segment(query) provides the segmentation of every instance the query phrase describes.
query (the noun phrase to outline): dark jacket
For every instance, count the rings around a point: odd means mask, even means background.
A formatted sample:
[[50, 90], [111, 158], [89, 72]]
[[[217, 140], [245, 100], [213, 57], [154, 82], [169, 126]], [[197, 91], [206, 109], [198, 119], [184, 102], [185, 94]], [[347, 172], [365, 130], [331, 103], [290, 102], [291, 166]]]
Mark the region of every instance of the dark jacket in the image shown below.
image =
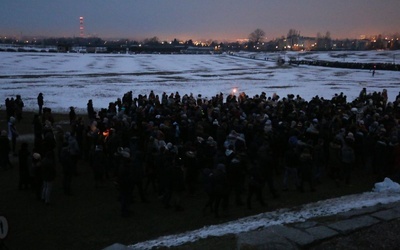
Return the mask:
[[55, 162], [52, 156], [49, 156], [49, 154], [43, 159], [42, 164], [42, 173], [43, 181], [49, 182], [54, 180], [56, 176], [56, 173]]

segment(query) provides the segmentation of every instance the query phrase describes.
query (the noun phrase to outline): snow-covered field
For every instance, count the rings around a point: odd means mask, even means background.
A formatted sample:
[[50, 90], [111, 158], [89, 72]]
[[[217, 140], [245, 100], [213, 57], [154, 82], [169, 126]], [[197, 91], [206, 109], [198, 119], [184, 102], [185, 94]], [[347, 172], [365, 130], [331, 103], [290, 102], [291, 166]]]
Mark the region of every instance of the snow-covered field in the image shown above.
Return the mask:
[[[37, 110], [36, 98], [40, 91], [44, 94], [45, 105], [58, 112], [68, 112], [69, 105], [85, 110], [88, 99], [93, 99], [95, 109], [104, 108], [128, 91], [133, 91], [134, 96], [141, 94], [148, 94], [151, 90], [160, 95], [164, 92], [168, 94], [178, 91], [182, 95], [191, 93], [205, 97], [210, 97], [218, 93], [230, 94], [233, 88], [252, 96], [265, 92], [271, 97], [274, 92], [283, 97], [289, 94], [299, 94], [306, 99], [318, 95], [329, 99], [336, 93], [344, 92], [350, 100], [357, 96], [362, 87], [366, 87], [369, 92], [380, 91], [384, 88], [388, 89], [390, 101], [400, 92], [400, 72], [386, 71], [377, 71], [374, 78], [369, 70], [358, 70], [305, 66], [288, 66], [278, 67], [275, 60], [279, 55], [288, 59], [292, 57], [303, 59], [340, 61], [375, 62], [392, 63], [396, 56], [396, 51], [362, 51], [360, 52], [315, 52], [255, 54], [239, 53], [235, 56], [225, 55], [205, 55], [109, 54], [43, 53], [22, 53], [4, 52], [0, 53], [0, 100], [21, 95], [27, 109]], [[253, 55], [257, 59], [249, 59]]]

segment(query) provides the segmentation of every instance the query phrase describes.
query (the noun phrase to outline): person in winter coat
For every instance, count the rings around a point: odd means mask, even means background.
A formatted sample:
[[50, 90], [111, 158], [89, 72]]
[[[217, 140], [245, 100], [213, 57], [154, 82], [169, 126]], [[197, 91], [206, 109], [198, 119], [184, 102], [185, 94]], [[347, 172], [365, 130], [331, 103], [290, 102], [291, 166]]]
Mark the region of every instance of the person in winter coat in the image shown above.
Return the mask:
[[63, 190], [65, 195], [71, 195], [71, 185], [74, 171], [73, 168], [72, 160], [69, 152], [68, 143], [64, 142], [61, 149], [59, 156], [59, 160], [61, 164], [62, 168], [63, 176]]
[[55, 152], [57, 153], [57, 156], [59, 156], [61, 152], [62, 148], [64, 144], [64, 140], [65, 134], [63, 129], [61, 125], [56, 125], [54, 131], [54, 137], [56, 144]]
[[10, 141], [5, 130], [2, 130], [0, 136], [0, 168], [3, 169], [11, 168], [12, 166], [12, 165], [9, 159], [9, 155], [11, 150]]
[[229, 189], [229, 193], [233, 193], [236, 205], [241, 206], [245, 204], [242, 200], [242, 193], [244, 189], [245, 164], [244, 163], [239, 156], [235, 154], [233, 158], [228, 162], [227, 162], [225, 166], [226, 170], [226, 174], [228, 179]]
[[71, 123], [69, 123], [71, 127], [72, 134], [75, 134], [75, 132], [74, 128], [76, 124], [77, 119], [77, 115], [75, 111], [75, 108], [71, 106], [70, 108], [69, 106], [70, 111], [69, 112], [69, 122]]
[[40, 116], [37, 114], [35, 114], [32, 122], [34, 135], [34, 148], [40, 151], [42, 150], [43, 144], [43, 125]]
[[341, 153], [342, 143], [340, 139], [339, 138], [335, 138], [334, 140], [330, 142], [329, 147], [329, 158], [328, 162], [329, 170], [329, 174], [331, 177], [335, 182], [338, 187], [339, 183], [340, 178], [341, 180], [342, 158]]
[[12, 152], [14, 155], [14, 156], [18, 155], [16, 153], [16, 141], [19, 135], [19, 134], [16, 127], [16, 120], [14, 117], [10, 117], [8, 124], [8, 137], [11, 141], [11, 148]]
[[39, 112], [38, 112], [40, 116], [42, 113], [42, 109], [44, 104], [44, 100], [43, 93], [39, 93], [37, 99], [37, 103], [39, 108]]
[[100, 188], [104, 180], [105, 174], [105, 167], [106, 163], [107, 163], [105, 154], [103, 148], [104, 147], [100, 145], [96, 145], [91, 152], [89, 159], [90, 159], [90, 165], [93, 171], [94, 180], [95, 184], [95, 188]]
[[94, 111], [93, 102], [91, 99], [89, 101], [88, 99], [87, 108], [87, 112], [89, 120], [90, 121], [91, 121], [95, 120], [96, 112]]
[[32, 179], [32, 184], [36, 199], [40, 201], [42, 196], [43, 177], [42, 174], [42, 162], [40, 153], [34, 152], [32, 155], [31, 175]]
[[24, 103], [20, 95], [17, 95], [15, 101], [15, 114], [18, 122], [22, 120], [22, 113], [24, 105]]
[[47, 120], [45, 122], [45, 125], [43, 129], [43, 133], [44, 137], [43, 136], [43, 141], [41, 149], [42, 154], [46, 155], [48, 151], [49, 152], [54, 152], [57, 145], [55, 138], [55, 137], [51, 123]]
[[48, 151], [42, 161], [42, 175], [43, 179], [42, 200], [46, 203], [44, 204], [49, 205], [51, 200], [51, 196], [53, 187], [53, 183], [55, 179], [56, 175], [56, 168], [55, 164], [54, 153], [50, 151]]
[[133, 159], [133, 163], [134, 183], [134, 188], [137, 188], [140, 198], [143, 203], [147, 203], [147, 199], [145, 195], [144, 186], [144, 175], [145, 177], [144, 168], [144, 153], [140, 150], [138, 149], [134, 150], [131, 146], [131, 152], [133, 152], [132, 161]]
[[386, 170], [388, 166], [389, 152], [388, 148], [387, 139], [382, 133], [379, 133], [376, 138], [377, 138], [373, 150], [373, 172], [376, 176], [377, 180], [377, 182], [379, 182], [383, 181]]
[[69, 153], [70, 155], [72, 166], [75, 177], [76, 175], [77, 177], [78, 173], [77, 165], [80, 154], [81, 153], [79, 145], [75, 137], [68, 132], [66, 132], [65, 135], [65, 141], [68, 142]]
[[389, 153], [390, 176], [392, 176], [394, 181], [399, 182], [400, 180], [400, 145], [399, 140], [397, 136], [392, 136], [390, 141], [389, 144]]
[[348, 134], [345, 139], [345, 142], [341, 150], [342, 168], [342, 172], [344, 181], [346, 185], [350, 185], [351, 178], [351, 174], [354, 168], [355, 160], [355, 153], [353, 148], [355, 139], [352, 133], [348, 133]]
[[299, 167], [299, 158], [300, 156], [298, 150], [298, 142], [297, 138], [293, 137], [289, 138], [289, 143], [287, 151], [285, 153], [285, 170], [283, 182], [283, 190], [286, 191], [289, 189], [289, 182], [288, 184], [289, 178], [292, 178], [294, 183], [292, 183], [296, 186], [296, 190], [300, 188], [300, 182], [298, 173]]
[[18, 189], [20, 190], [27, 189], [31, 186], [30, 185], [29, 164], [31, 163], [30, 154], [27, 143], [22, 143], [19, 152], [18, 156], [19, 160], [19, 182]]
[[214, 170], [213, 178], [215, 199], [214, 206], [213, 210], [216, 218], [219, 218], [220, 214], [219, 212], [219, 208], [222, 201], [222, 210], [226, 212], [228, 208], [228, 207], [229, 185], [226, 173], [225, 165], [223, 164], [218, 164], [215, 171]]
[[198, 166], [198, 160], [194, 151], [187, 151], [183, 157], [183, 161], [185, 170], [186, 170], [185, 181], [189, 194], [192, 195], [195, 193], [198, 179], [197, 179], [199, 171]]
[[13, 97], [10, 99], [11, 98], [6, 98], [5, 103], [7, 118], [8, 119], [13, 116], [15, 115], [15, 101]]
[[130, 217], [130, 212], [129, 208], [132, 201], [132, 195], [134, 184], [134, 180], [132, 164], [130, 153], [129, 149], [124, 149], [119, 151], [120, 157], [120, 165], [118, 168], [117, 180], [119, 192], [120, 197], [119, 197], [121, 205], [121, 217]]
[[206, 192], [208, 199], [202, 210], [204, 215], [206, 214], [208, 209], [209, 209], [212, 214], [213, 212], [214, 205], [215, 199], [215, 187], [214, 172], [212, 169], [208, 168], [204, 168], [202, 172], [202, 179], [204, 191]]
[[[176, 157], [176, 155], [173, 155], [174, 159], [168, 164], [166, 172], [168, 176], [167, 184], [164, 195], [163, 200], [165, 209], [171, 206], [177, 211], [183, 211], [184, 209], [182, 205], [182, 195], [185, 189], [184, 175], [183, 170], [183, 161]], [[176, 154], [171, 152], [167, 152], [167, 154]], [[167, 155], [167, 159], [169, 158]]]
[[313, 167], [313, 178], [316, 184], [320, 183], [321, 182], [321, 178], [324, 176], [326, 168], [327, 156], [325, 152], [325, 142], [323, 138], [319, 138], [317, 143], [314, 147], [312, 151]]
[[300, 191], [304, 193], [304, 184], [306, 181], [309, 185], [310, 191], [315, 191], [313, 177], [313, 161], [311, 153], [309, 148], [304, 148], [301, 153], [300, 156], [300, 166], [299, 170], [300, 178]]
[[264, 140], [259, 148], [257, 152], [257, 155], [258, 161], [255, 163], [258, 164], [261, 169], [263, 175], [265, 179], [267, 185], [271, 194], [274, 199], [279, 198], [279, 195], [275, 186], [275, 182], [274, 177], [276, 168], [275, 164], [279, 164], [277, 162], [274, 158], [272, 149], [267, 140]]
[[264, 201], [262, 191], [265, 185], [265, 176], [262, 169], [261, 168], [258, 164], [254, 164], [249, 170], [248, 194], [247, 197], [247, 207], [248, 209], [252, 209], [251, 202], [252, 197], [255, 193], [257, 199], [261, 205], [261, 206], [265, 206], [266, 205]]

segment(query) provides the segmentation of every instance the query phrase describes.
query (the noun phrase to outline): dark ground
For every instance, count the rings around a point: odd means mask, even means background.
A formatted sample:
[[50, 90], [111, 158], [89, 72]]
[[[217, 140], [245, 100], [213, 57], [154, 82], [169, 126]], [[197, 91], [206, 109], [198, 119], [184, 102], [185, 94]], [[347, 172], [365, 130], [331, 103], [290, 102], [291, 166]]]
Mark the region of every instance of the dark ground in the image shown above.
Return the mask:
[[[200, 228], [206, 225], [216, 224], [259, 213], [345, 195], [370, 191], [376, 181], [374, 177], [357, 170], [354, 174], [353, 186], [337, 188], [332, 180], [325, 178], [321, 184], [317, 186], [317, 191], [301, 193], [294, 191], [280, 192], [280, 199], [272, 199], [267, 189], [264, 194], [268, 203], [268, 207], [262, 207], [254, 202], [253, 209], [249, 210], [245, 207], [237, 207], [231, 204], [229, 213], [218, 219], [210, 214], [202, 215], [202, 208], [206, 202], [206, 196], [200, 188], [194, 196], [184, 195], [183, 201], [184, 211], [177, 212], [172, 209], [164, 209], [155, 192], [150, 188], [147, 194], [149, 203], [141, 203], [136, 189], [134, 195], [134, 203], [131, 207], [133, 215], [127, 218], [121, 218], [117, 191], [112, 181], [105, 182], [102, 188], [95, 189], [92, 172], [87, 163], [82, 160], [79, 165], [79, 176], [75, 177], [72, 184], [73, 195], [69, 196], [64, 195], [61, 187], [62, 173], [59, 165], [52, 195], [53, 201], [49, 207], [37, 200], [31, 190], [18, 190], [18, 166], [16, 157], [12, 157], [14, 168], [7, 170], [0, 170], [0, 214], [8, 218], [9, 232], [3, 244], [9, 249], [101, 249], [117, 242], [127, 245], [156, 238], [160, 236], [183, 232]], [[315, 249], [393, 249], [394, 244], [400, 247], [399, 237], [395, 237], [400, 230], [399, 221], [382, 224], [353, 235], [342, 238], [336, 238], [315, 247]], [[229, 235], [224, 237], [202, 240], [196, 243], [179, 247], [181, 249], [231, 249], [235, 247], [233, 243], [234, 236]], [[16, 125], [21, 134], [31, 134], [32, 113], [25, 113], [22, 122]], [[61, 123], [66, 130], [67, 115], [55, 115], [56, 123]], [[0, 129], [6, 129], [5, 115], [3, 109], [0, 113]], [[277, 175], [276, 180], [276, 186], [281, 190], [282, 175]]]
[[394, 221], [385, 222], [378, 224], [366, 229], [358, 231], [354, 233], [347, 236], [337, 237], [329, 240], [309, 249], [318, 250], [348, 249], [356, 249], [400, 249], [400, 239], [399, 235], [400, 229], [400, 220], [392, 220]]

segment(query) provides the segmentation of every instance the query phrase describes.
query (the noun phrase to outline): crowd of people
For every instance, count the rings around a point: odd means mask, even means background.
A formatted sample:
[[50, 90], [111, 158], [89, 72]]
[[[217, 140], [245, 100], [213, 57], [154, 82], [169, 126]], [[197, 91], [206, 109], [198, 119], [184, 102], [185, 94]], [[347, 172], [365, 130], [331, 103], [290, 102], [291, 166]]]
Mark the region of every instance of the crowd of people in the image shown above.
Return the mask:
[[[70, 107], [68, 128], [56, 124], [49, 108], [44, 108], [43, 93], [38, 96], [39, 111], [33, 118], [33, 152], [29, 152], [27, 143], [22, 143], [18, 154], [20, 174], [20, 189], [32, 187], [38, 199], [50, 204], [53, 184], [58, 166], [62, 168], [62, 184], [66, 196], [73, 191], [72, 179], [79, 175], [80, 164], [88, 163], [93, 171], [94, 186], [99, 187], [107, 180], [113, 181], [118, 190], [122, 216], [129, 216], [130, 206], [135, 189], [142, 202], [147, 202], [150, 190], [157, 194], [165, 208], [173, 208], [178, 211], [182, 211], [184, 194], [193, 195], [198, 192], [205, 192], [209, 198], [203, 209], [204, 214], [210, 210], [217, 218], [233, 204], [251, 209], [253, 205], [253, 196], [263, 206], [267, 204], [264, 192], [267, 188], [273, 198], [278, 198], [284, 191], [295, 190], [299, 192], [316, 191], [321, 181], [332, 180], [338, 186], [351, 185], [354, 169], [376, 176], [377, 182], [388, 176], [398, 181], [400, 177], [400, 91], [393, 101], [388, 100], [387, 91], [368, 93], [364, 87], [357, 99], [349, 101], [343, 93], [337, 94], [330, 100], [317, 96], [307, 101], [300, 96], [288, 95], [282, 98], [275, 94], [269, 97], [264, 93], [250, 97], [243, 93], [225, 96], [221, 93], [209, 98], [191, 94], [181, 95], [177, 92], [158, 96], [152, 91], [147, 95], [133, 96], [133, 91], [126, 93], [108, 106], [96, 111], [90, 99], [87, 104], [87, 114], [77, 114], [74, 107]], [[9, 153], [17, 153], [15, 147], [18, 134], [15, 125], [22, 116], [13, 104], [14, 110], [6, 110], [9, 122], [8, 132], [3, 130], [0, 137], [1, 167], [6, 168], [10, 165]]]

